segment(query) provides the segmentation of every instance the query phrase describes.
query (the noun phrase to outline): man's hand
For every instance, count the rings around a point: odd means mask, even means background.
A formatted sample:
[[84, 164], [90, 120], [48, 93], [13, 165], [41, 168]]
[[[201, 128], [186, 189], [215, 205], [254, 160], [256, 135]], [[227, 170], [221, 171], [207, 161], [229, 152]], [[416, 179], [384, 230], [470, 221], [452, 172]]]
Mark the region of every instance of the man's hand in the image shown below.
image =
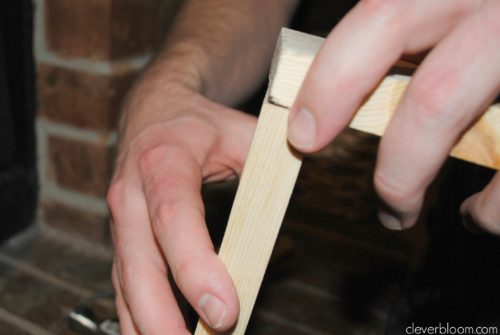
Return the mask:
[[298, 0], [202, 0], [184, 0], [181, 4], [165, 38], [164, 45], [129, 96], [121, 122], [120, 145], [114, 176], [108, 195], [108, 202], [112, 215], [112, 230], [116, 252], [113, 271], [117, 308], [123, 334], [189, 334], [167, 278], [167, 273], [171, 273], [179, 289], [208, 325], [220, 331], [226, 330], [234, 324], [239, 313], [239, 304], [235, 288], [224, 266], [215, 253], [206, 228], [200, 190], [202, 182], [229, 179], [240, 173], [249, 148], [255, 125], [255, 118], [223, 106], [227, 104], [235, 104], [249, 97], [264, 78], [280, 27], [286, 24], [294, 10]]
[[236, 321], [239, 311], [237, 295], [233, 284], [225, 268], [214, 251], [204, 220], [204, 210], [200, 192], [202, 182], [224, 180], [234, 177], [240, 172], [249, 147], [255, 124], [254, 118], [210, 101], [190, 89], [179, 85], [138, 86], [125, 106], [126, 117], [114, 176], [108, 195], [108, 201], [112, 215], [112, 231], [116, 252], [113, 269], [113, 282], [115, 287], [117, 308], [121, 325], [122, 334], [189, 334], [167, 279], [167, 274], [170, 270], [178, 287], [207, 324], [218, 330], [225, 330]]
[[[394, 229], [408, 228], [415, 223], [421, 209], [425, 192], [451, 149], [463, 133], [481, 114], [494, 99], [500, 89], [500, 0], [366, 0], [359, 3], [330, 34], [313, 63], [296, 101], [290, 118], [289, 139], [298, 149], [309, 152], [321, 149], [346, 126], [359, 106], [395, 62], [404, 54], [415, 54], [432, 49], [414, 76], [381, 141], [374, 183], [379, 194], [386, 205], [378, 216], [385, 226]], [[466, 200], [461, 209], [463, 215], [469, 215], [486, 230], [500, 235], [500, 173], [482, 192]]]

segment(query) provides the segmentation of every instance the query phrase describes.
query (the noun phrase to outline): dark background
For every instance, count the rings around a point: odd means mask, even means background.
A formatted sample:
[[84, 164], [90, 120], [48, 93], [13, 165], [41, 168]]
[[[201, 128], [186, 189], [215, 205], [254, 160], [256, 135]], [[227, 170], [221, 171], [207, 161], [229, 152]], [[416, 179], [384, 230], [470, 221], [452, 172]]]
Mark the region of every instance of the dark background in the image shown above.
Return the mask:
[[0, 172], [0, 241], [32, 223], [36, 202], [37, 179], [35, 165], [35, 146], [34, 123], [35, 108], [34, 87], [34, 65], [32, 47], [32, 3], [28, 0], [20, 1], [1, 1], [0, 6]]

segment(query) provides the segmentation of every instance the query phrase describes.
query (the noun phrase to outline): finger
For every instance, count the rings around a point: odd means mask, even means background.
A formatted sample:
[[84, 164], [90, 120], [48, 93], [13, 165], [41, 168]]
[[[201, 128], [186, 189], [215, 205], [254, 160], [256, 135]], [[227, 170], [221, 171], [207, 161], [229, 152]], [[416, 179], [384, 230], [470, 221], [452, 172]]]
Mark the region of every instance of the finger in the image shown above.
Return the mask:
[[404, 52], [422, 51], [430, 47], [443, 37], [462, 17], [466, 13], [476, 6], [481, 1], [457, 0], [444, 0], [440, 1], [426, 0], [367, 0], [359, 3], [329, 35], [313, 62], [295, 102], [290, 116], [288, 135], [290, 142], [299, 149], [307, 152], [319, 150], [327, 144], [345, 127], [365, 98]]
[[217, 121], [219, 129], [219, 134], [225, 134], [214, 140], [216, 144], [211, 148], [209, 157], [203, 166], [202, 174], [204, 183], [215, 182], [232, 179], [241, 174], [242, 169], [248, 153], [253, 135], [255, 131], [257, 117], [231, 109], [221, 107], [217, 104], [219, 118]]
[[132, 318], [128, 309], [121, 295], [115, 298], [116, 309], [118, 314], [119, 321], [120, 327], [120, 335], [140, 335], [133, 323]]
[[115, 294], [115, 304], [117, 313], [120, 325], [120, 333], [123, 335], [139, 335], [128, 308], [123, 298], [123, 295], [120, 283], [118, 277], [117, 269], [115, 264], [113, 264], [112, 274], [112, 278]]
[[143, 259], [132, 259], [127, 255], [127, 261], [121, 263], [119, 272], [122, 279], [122, 284], [123, 296], [137, 326], [141, 334], [189, 334], [173, 293], [168, 283], [166, 273], [153, 266]]
[[113, 236], [117, 255], [115, 259], [119, 282], [123, 299], [140, 334], [188, 334], [185, 324], [168, 282], [165, 263], [156, 244], [149, 220], [145, 201], [139, 189], [130, 186], [124, 187], [122, 183], [118, 181], [112, 185], [108, 197], [108, 201], [113, 217]]
[[143, 177], [143, 185], [155, 233], [168, 262], [174, 278], [179, 288], [191, 304], [208, 325], [217, 330], [226, 330], [235, 323], [239, 310], [239, 306], [235, 287], [224, 266], [215, 253], [204, 220], [204, 211], [200, 193], [201, 185], [201, 178], [199, 164], [184, 151], [176, 147], [161, 146], [153, 149], [144, 155], [141, 160], [141, 173]]
[[417, 219], [425, 192], [451, 150], [465, 130], [480, 116], [498, 93], [500, 82], [500, 45], [498, 41], [500, 30], [496, 15], [500, 14], [499, 1], [492, 1], [487, 3], [458, 25], [429, 55], [414, 76], [408, 88], [386, 130], [381, 142], [375, 176], [375, 184], [378, 192], [391, 210], [381, 212], [380, 217], [383, 224], [390, 228], [398, 229], [410, 227]]
[[500, 173], [496, 173], [496, 174], [492, 181], [486, 186], [484, 190], [468, 198], [462, 205], [460, 210], [461, 210], [462, 215], [471, 219], [483, 229], [493, 234], [500, 236]]

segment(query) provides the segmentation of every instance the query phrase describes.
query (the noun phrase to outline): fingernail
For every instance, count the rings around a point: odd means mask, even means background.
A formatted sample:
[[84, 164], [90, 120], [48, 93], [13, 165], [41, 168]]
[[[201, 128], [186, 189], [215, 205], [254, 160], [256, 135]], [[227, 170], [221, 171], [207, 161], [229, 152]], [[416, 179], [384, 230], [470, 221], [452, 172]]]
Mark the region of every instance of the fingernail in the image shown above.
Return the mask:
[[199, 302], [199, 306], [203, 315], [205, 320], [212, 329], [216, 329], [220, 328], [223, 324], [224, 319], [226, 315], [227, 310], [227, 306], [222, 301], [210, 294], [206, 293], [201, 296]]
[[299, 149], [308, 149], [312, 147], [315, 143], [316, 131], [316, 123], [312, 114], [307, 109], [301, 108], [292, 120], [289, 126], [288, 131], [288, 138], [293, 146]]
[[382, 225], [387, 228], [393, 230], [402, 230], [402, 221], [396, 216], [384, 210], [379, 210], [378, 213], [378, 218]]

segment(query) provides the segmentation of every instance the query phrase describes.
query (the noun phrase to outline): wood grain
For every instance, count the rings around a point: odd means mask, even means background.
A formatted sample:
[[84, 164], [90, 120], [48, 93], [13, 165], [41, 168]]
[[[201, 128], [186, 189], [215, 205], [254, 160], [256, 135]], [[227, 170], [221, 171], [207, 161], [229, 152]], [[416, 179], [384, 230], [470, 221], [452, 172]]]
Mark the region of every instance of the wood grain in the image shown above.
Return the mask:
[[[264, 102], [259, 118], [258, 124], [244, 168], [233, 205], [221, 247], [219, 252], [219, 256], [228, 270], [235, 284], [240, 302], [240, 315], [236, 326], [229, 334], [244, 334], [276, 240], [302, 161], [300, 156], [288, 145], [286, 133], [287, 129], [288, 109]], [[196, 330], [195, 335], [214, 334], [203, 322], [199, 322]]]
[[[245, 333], [287, 206], [302, 162], [301, 156], [290, 147], [287, 140], [287, 128], [288, 110], [292, 105], [307, 71], [324, 39], [284, 28], [281, 34], [271, 70], [268, 93], [262, 107], [257, 127], [241, 178], [219, 254], [235, 284], [240, 302], [240, 314], [235, 328], [225, 334], [241, 335]], [[451, 152], [452, 156], [497, 169], [500, 169], [500, 105], [495, 105], [490, 107], [483, 117], [464, 135], [459, 143]], [[381, 136], [407, 87], [410, 77], [401, 75], [391, 75], [386, 77], [359, 110], [349, 127]], [[200, 320], [194, 335], [216, 334]], [[400, 64], [400, 69], [407, 73], [408, 64]]]
[[[284, 28], [280, 37], [275, 54], [271, 71], [269, 90], [269, 102], [287, 108], [291, 107], [309, 68], [324, 39], [314, 36]], [[495, 104], [489, 108], [478, 122], [466, 132], [451, 152], [451, 156], [494, 169], [500, 169], [500, 104]], [[362, 131], [382, 136], [390, 119], [405, 91], [411, 77], [402, 75], [389, 75], [381, 83], [361, 107], [353, 119], [349, 127]], [[399, 64], [397, 69], [391, 72], [409, 72]]]

